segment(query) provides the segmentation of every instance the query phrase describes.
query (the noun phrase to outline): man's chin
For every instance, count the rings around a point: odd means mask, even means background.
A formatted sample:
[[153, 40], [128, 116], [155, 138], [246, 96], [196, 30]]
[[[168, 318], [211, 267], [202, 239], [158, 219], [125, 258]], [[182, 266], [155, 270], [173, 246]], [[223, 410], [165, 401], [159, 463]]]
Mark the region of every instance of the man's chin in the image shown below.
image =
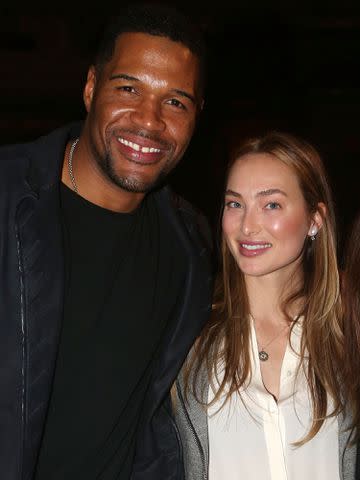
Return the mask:
[[159, 186], [161, 184], [164, 176], [162, 175], [154, 180], [150, 180], [144, 181], [143, 179], [133, 178], [115, 177], [111, 177], [111, 181], [118, 187], [130, 193], [145, 194]]

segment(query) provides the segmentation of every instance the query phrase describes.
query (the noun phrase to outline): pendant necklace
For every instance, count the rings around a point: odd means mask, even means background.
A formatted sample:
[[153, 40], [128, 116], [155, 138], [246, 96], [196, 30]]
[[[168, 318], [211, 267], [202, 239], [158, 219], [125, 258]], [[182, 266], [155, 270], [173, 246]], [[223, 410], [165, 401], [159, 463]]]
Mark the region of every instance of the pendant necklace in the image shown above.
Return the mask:
[[[267, 361], [269, 358], [269, 354], [266, 350], [267, 347], [280, 336], [283, 331], [287, 328], [289, 328], [289, 325], [285, 325], [277, 334], [276, 336], [271, 339], [268, 343], [261, 347], [260, 351], [258, 351], [258, 354], [260, 361]], [[251, 314], [251, 318], [254, 320], [253, 316]]]

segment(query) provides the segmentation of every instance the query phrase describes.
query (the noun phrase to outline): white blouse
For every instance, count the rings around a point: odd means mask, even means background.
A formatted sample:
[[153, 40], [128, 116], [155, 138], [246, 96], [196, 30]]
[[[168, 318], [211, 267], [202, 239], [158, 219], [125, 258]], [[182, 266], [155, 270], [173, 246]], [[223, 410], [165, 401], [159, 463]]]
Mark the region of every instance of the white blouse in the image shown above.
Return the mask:
[[[310, 425], [309, 413], [312, 409], [304, 372], [301, 370], [296, 378], [296, 370], [299, 363], [299, 358], [288, 344], [283, 360], [280, 379], [280, 391], [278, 403], [263, 385], [254, 326], [252, 326], [251, 340], [252, 348], [252, 363], [253, 373], [251, 382], [242, 392], [243, 401], [235, 394], [220, 411], [221, 401], [209, 409], [208, 427], [209, 439], [209, 480], [339, 480], [338, 423], [337, 418], [332, 418], [325, 421], [321, 429], [315, 437], [300, 447], [294, 447], [292, 443], [302, 439], [307, 432]], [[295, 351], [299, 351], [301, 332], [301, 327], [298, 322], [292, 332], [291, 344]], [[209, 388], [209, 401], [213, 398], [213, 390]]]

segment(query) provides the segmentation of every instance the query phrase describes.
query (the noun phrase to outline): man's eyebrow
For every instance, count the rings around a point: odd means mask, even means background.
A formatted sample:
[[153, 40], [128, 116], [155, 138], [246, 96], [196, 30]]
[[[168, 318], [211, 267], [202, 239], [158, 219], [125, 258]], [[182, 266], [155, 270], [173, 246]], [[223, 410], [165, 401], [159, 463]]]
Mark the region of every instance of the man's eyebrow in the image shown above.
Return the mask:
[[123, 79], [123, 80], [134, 81], [139, 81], [139, 79], [135, 77], [122, 73], [118, 74], [115, 74], [110, 77], [110, 80]]

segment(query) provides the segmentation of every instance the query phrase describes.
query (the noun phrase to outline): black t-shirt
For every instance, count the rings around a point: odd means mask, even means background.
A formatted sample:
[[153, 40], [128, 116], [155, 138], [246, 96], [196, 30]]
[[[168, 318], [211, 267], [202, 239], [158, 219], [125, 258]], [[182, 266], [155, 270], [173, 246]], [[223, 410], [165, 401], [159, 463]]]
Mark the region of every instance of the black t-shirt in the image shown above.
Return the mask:
[[115, 213], [93, 205], [62, 184], [61, 196], [65, 235], [66, 278], [64, 317], [51, 399], [35, 480], [76, 479], [124, 480], [129, 478], [134, 453], [136, 432], [144, 396], [150, 380], [153, 359], [166, 325], [173, 317], [181, 297], [186, 270], [186, 261], [172, 229], [161, 216], [152, 195], [148, 195], [136, 211], [130, 214]]

